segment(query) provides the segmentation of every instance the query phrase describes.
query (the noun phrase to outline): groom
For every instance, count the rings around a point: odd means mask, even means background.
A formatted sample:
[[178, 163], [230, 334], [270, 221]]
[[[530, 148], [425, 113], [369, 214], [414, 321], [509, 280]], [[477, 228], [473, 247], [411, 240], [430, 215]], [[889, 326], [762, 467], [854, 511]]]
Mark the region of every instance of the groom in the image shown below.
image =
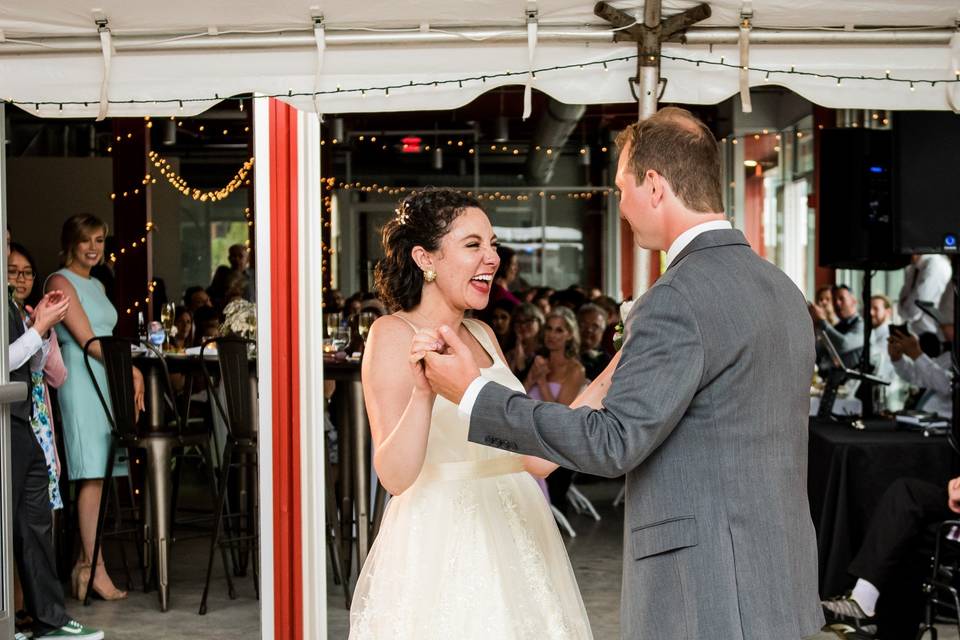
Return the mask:
[[627, 475], [621, 632], [623, 638], [748, 640], [797, 639], [816, 633], [823, 623], [817, 592], [817, 552], [806, 492], [808, 391], [814, 364], [814, 339], [803, 295], [784, 273], [756, 255], [740, 231], [733, 230], [722, 212], [720, 150], [710, 130], [685, 109], [666, 108], [621, 134], [617, 184], [621, 192], [621, 214], [632, 228], [638, 246], [667, 252], [668, 269], [625, 318], [627, 338], [611, 378], [606, 371], [593, 385], [610, 385], [599, 410], [541, 402], [482, 378], [469, 349], [446, 326], [440, 330], [447, 352], [426, 354], [426, 374], [436, 392], [457, 404], [470, 419], [470, 441], [546, 458], [573, 470], [611, 477]]

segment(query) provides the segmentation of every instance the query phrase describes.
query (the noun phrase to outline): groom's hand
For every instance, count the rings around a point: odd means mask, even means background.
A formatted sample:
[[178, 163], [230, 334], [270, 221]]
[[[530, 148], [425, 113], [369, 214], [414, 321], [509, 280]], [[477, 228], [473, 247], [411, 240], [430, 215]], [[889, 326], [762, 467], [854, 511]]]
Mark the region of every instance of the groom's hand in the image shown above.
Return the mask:
[[446, 353], [428, 352], [424, 354], [425, 370], [426, 377], [435, 393], [439, 394], [455, 404], [459, 404], [467, 388], [480, 374], [480, 370], [469, 348], [460, 339], [454, 330], [446, 326], [442, 326], [439, 330], [440, 335], [447, 346]]

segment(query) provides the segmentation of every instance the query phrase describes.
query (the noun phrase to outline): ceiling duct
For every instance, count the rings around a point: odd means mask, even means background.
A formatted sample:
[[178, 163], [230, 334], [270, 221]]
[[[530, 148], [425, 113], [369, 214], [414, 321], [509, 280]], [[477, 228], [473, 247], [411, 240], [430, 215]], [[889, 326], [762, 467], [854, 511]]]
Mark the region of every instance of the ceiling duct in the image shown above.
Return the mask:
[[556, 161], [574, 129], [586, 111], [586, 105], [568, 105], [549, 97], [537, 123], [528, 154], [525, 172], [527, 183], [531, 185], [541, 185], [549, 183], [552, 177]]

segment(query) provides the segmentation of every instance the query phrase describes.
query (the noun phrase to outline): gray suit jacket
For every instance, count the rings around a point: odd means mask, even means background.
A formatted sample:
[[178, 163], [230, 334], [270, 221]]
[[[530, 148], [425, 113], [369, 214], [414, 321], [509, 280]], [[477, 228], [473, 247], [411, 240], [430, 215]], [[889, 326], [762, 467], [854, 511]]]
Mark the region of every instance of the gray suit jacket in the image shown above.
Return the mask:
[[483, 388], [472, 411], [469, 439], [474, 442], [543, 457], [575, 470], [611, 477], [627, 474], [621, 631], [623, 639], [740, 640], [796, 639], [815, 633], [823, 623], [817, 591], [817, 551], [806, 491], [809, 388], [814, 362], [814, 336], [803, 295], [784, 273], [756, 255], [738, 230], [714, 230], [696, 237], [631, 311], [623, 353], [602, 411], [543, 403], [491, 382]]

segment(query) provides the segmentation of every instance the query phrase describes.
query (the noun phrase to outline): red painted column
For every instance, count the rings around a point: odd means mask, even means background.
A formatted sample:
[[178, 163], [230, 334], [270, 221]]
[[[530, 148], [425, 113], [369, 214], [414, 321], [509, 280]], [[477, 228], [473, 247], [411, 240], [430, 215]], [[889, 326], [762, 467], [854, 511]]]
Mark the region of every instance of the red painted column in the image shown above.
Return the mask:
[[301, 543], [300, 440], [300, 383], [299, 362], [297, 214], [298, 180], [297, 111], [284, 103], [270, 99], [270, 187], [271, 191], [270, 240], [271, 245], [270, 268], [272, 284], [272, 369], [273, 435], [275, 636], [276, 640], [299, 640], [303, 639]]

